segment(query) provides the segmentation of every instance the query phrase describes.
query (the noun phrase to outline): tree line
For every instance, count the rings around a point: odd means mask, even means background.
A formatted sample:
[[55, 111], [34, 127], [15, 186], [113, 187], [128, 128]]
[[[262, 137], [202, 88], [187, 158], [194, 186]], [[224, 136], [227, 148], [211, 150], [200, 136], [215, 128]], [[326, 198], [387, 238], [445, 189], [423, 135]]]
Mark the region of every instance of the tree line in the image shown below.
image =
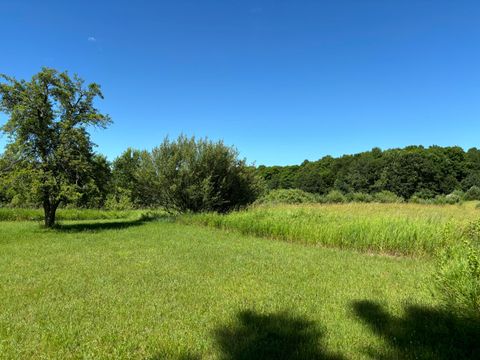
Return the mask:
[[304, 161], [301, 165], [287, 166], [259, 166], [257, 172], [265, 181], [268, 189], [300, 189], [307, 192], [324, 195], [335, 189], [345, 194], [354, 193], [361, 193], [372, 194], [384, 191], [389, 191], [405, 199], [416, 197], [423, 199], [428, 199], [436, 196], [449, 194], [456, 190], [468, 191], [472, 186], [480, 187], [480, 150], [474, 147], [465, 152], [461, 147], [448, 147], [432, 146], [427, 148], [422, 146], [409, 146], [401, 149], [382, 150], [378, 148], [352, 155], [345, 155], [337, 158], [326, 156], [316, 161]]

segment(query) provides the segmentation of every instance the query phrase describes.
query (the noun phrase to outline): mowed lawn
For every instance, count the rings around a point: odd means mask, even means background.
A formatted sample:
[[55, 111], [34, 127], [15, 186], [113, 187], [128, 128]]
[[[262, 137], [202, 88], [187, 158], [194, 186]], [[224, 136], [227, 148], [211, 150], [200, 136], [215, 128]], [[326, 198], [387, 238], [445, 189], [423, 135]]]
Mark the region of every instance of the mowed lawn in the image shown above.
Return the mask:
[[7, 359], [77, 359], [257, 359], [287, 359], [437, 358], [446, 359], [465, 350], [450, 333], [430, 291], [432, 264], [429, 260], [403, 257], [378, 256], [245, 236], [214, 229], [165, 221], [146, 222], [103, 220], [103, 222], [69, 223], [57, 230], [44, 230], [35, 222], [0, 222], [0, 357]]

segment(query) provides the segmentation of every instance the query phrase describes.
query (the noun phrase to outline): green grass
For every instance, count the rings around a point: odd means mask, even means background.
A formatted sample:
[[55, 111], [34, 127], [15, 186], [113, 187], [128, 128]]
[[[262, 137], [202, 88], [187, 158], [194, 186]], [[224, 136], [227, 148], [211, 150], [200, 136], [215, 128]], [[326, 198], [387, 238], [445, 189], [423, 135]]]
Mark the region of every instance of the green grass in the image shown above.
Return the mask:
[[[111, 210], [89, 209], [59, 209], [57, 212], [57, 221], [78, 220], [89, 220], [112, 219], [118, 219], [136, 217], [145, 212], [144, 210]], [[43, 209], [8, 208], [0, 208], [0, 221], [42, 221], [44, 217]]]
[[366, 252], [385, 253], [397, 255], [433, 255], [437, 249], [446, 247], [458, 241], [467, 234], [471, 222], [480, 219], [480, 211], [475, 208], [475, 202], [458, 205], [378, 204], [379, 203], [363, 204], [357, 203], [333, 205], [291, 205], [257, 206], [245, 210], [224, 215], [209, 213], [180, 216], [179, 222], [189, 224], [200, 224], [228, 230], [233, 230], [245, 234], [303, 243], [358, 250]]
[[374, 256], [343, 250], [313, 247], [252, 237], [196, 226], [188, 226], [168, 221], [144, 222], [136, 220], [109, 220], [86, 223], [66, 223], [57, 230], [46, 230], [31, 222], [0, 222], [0, 357], [6, 359], [242, 359], [254, 358], [277, 359], [369, 359], [373, 353], [386, 358], [459, 358], [469, 352], [479, 334], [475, 328], [463, 326], [461, 347], [448, 319], [439, 309], [428, 289], [432, 266], [428, 260]]

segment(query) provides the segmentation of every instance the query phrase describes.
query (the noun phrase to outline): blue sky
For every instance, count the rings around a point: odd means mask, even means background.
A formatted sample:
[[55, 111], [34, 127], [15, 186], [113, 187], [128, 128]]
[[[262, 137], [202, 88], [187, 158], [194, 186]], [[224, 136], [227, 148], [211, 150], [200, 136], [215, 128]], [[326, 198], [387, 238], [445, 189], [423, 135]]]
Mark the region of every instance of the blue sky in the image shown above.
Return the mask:
[[305, 159], [315, 160], [326, 154], [339, 155], [364, 151], [374, 147], [389, 148], [416, 144], [459, 145], [465, 148], [480, 146], [480, 1], [407, 0], [263, 1], [234, 0], [110, 1], [40, 1], [0, 0], [0, 72], [20, 78], [29, 78], [43, 66], [65, 70], [101, 84], [106, 99], [97, 105], [112, 116], [114, 124], [106, 130], [92, 133], [99, 150], [112, 159], [128, 146], [149, 149], [159, 144], [165, 136], [175, 137], [180, 133], [223, 140], [228, 144], [235, 145], [249, 161], [267, 165], [300, 163]]

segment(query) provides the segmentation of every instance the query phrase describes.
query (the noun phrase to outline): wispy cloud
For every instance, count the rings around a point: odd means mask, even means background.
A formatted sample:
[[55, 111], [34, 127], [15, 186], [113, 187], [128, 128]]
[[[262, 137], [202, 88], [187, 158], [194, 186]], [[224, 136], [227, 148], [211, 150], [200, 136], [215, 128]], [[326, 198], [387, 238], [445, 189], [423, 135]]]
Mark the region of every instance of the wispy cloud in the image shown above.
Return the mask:
[[96, 42], [97, 40], [95, 37], [91, 36], [86, 39], [90, 42]]

